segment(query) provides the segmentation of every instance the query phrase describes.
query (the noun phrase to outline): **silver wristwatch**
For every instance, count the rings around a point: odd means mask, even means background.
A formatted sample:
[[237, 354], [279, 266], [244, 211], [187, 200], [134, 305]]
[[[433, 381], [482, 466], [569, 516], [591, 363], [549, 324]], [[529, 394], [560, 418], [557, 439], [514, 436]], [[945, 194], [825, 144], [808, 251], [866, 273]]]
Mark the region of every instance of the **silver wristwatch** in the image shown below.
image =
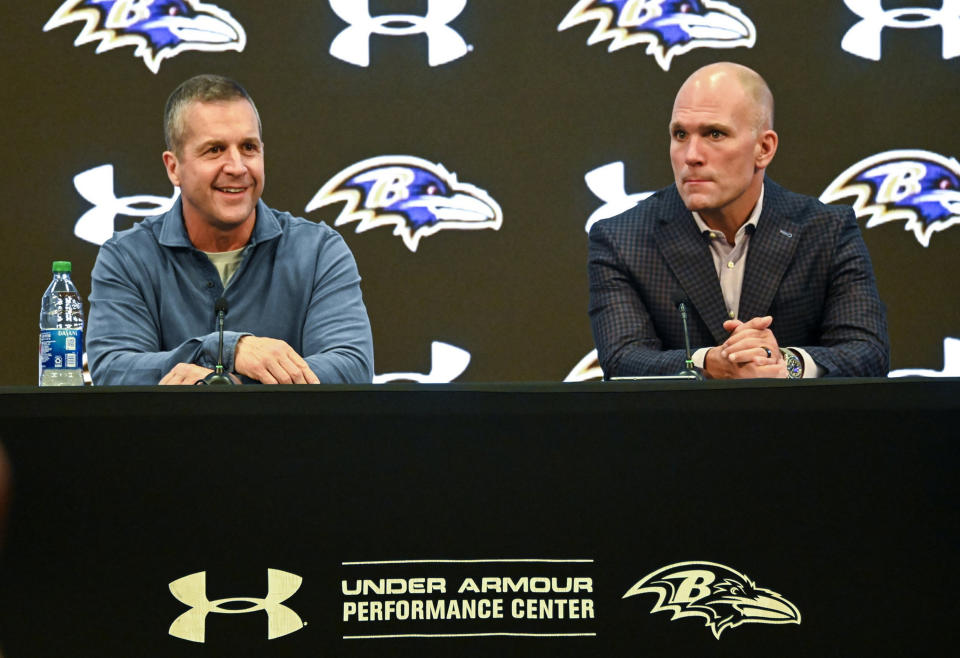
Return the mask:
[[803, 378], [804, 372], [804, 365], [802, 359], [798, 357], [795, 353], [787, 349], [781, 348], [781, 353], [785, 362], [787, 371], [787, 377], [790, 379], [799, 379]]

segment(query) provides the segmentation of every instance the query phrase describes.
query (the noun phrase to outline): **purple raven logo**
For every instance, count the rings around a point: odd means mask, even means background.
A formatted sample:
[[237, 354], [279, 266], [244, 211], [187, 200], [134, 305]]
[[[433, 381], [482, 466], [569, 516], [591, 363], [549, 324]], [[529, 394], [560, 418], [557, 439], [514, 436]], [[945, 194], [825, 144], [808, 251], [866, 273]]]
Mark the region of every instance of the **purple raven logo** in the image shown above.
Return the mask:
[[163, 60], [177, 55], [186, 50], [212, 51], [243, 50], [247, 39], [243, 28], [229, 13], [215, 5], [194, 0], [66, 0], [42, 28], [47, 31], [75, 22], [85, 22], [74, 43], [75, 47], [99, 40], [96, 54], [124, 46], [135, 46], [134, 56], [141, 57], [149, 70], [156, 74]]
[[498, 230], [502, 223], [502, 208], [483, 190], [457, 180], [457, 176], [442, 165], [412, 156], [379, 156], [359, 162], [341, 171], [323, 185], [306, 207], [306, 212], [341, 201], [347, 202], [334, 222], [337, 227], [357, 220], [357, 233], [383, 226], [394, 226], [393, 234], [401, 237], [405, 245], [415, 253], [420, 239], [445, 229], [469, 230], [488, 229]]
[[849, 197], [856, 197], [853, 206], [858, 218], [867, 218], [866, 229], [892, 221], [905, 220], [904, 229], [913, 232], [921, 246], [928, 247], [932, 234], [946, 229], [960, 222], [960, 162], [926, 150], [891, 150], [865, 158], [847, 169], [829, 185], [819, 199], [825, 203], [830, 203]]
[[745, 623], [800, 624], [802, 615], [794, 605], [775, 592], [759, 587], [742, 573], [720, 564], [709, 562], [682, 562], [664, 567], [644, 577], [629, 589], [623, 598], [645, 593], [658, 594], [658, 600], [650, 612], [673, 611], [671, 620], [694, 616], [703, 617], [716, 638], [725, 630]]
[[647, 44], [646, 54], [653, 55], [661, 68], [668, 70], [673, 57], [701, 47], [718, 48], [753, 47], [756, 37], [756, 28], [740, 9], [728, 3], [715, 0], [579, 0], [558, 26], [558, 32], [592, 20], [597, 21], [587, 43], [591, 45], [610, 39], [609, 52], [639, 44]]
[[603, 372], [599, 363], [597, 350], [593, 349], [582, 358], [571, 370], [563, 381], [566, 382], [577, 382], [599, 380], [603, 380]]

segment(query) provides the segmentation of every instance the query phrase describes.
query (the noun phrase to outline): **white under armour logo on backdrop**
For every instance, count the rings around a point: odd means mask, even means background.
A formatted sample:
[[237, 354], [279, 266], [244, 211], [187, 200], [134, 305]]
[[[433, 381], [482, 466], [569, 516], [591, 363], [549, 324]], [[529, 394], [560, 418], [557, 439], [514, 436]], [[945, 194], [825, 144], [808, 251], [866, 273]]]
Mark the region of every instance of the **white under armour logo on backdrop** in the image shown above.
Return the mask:
[[884, 28], [915, 29], [939, 26], [942, 31], [942, 58], [947, 59], [960, 56], [960, 0], [942, 0], [942, 5], [939, 10], [926, 7], [907, 7], [885, 10], [882, 6], [882, 0], [843, 0], [848, 8], [863, 19], [848, 30], [841, 41], [842, 49], [852, 54], [879, 62], [882, 55], [882, 35]]
[[428, 37], [428, 63], [431, 67], [442, 65], [466, 55], [471, 49], [460, 34], [448, 25], [465, 9], [468, 0], [428, 0], [427, 15], [395, 14], [371, 16], [368, 0], [329, 0], [331, 7], [338, 16], [350, 26], [338, 34], [331, 44], [329, 51], [334, 57], [358, 66], [367, 67], [370, 63], [370, 37], [374, 34], [389, 36], [406, 36], [424, 34]]
[[625, 167], [623, 161], [616, 161], [596, 168], [585, 174], [584, 178], [588, 187], [604, 204], [593, 212], [586, 222], [585, 229], [588, 234], [593, 224], [601, 220], [613, 217], [633, 207], [642, 200], [650, 196], [653, 192], [644, 192], [628, 194], [625, 188]]
[[175, 187], [171, 197], [163, 197], [152, 195], [136, 195], [120, 197], [116, 195], [114, 183], [114, 168], [112, 164], [105, 164], [82, 172], [74, 177], [74, 185], [79, 194], [93, 206], [78, 219], [74, 228], [74, 234], [79, 238], [98, 245], [103, 244], [113, 235], [115, 228], [115, 218], [119, 215], [138, 217], [147, 217], [164, 213], [170, 210], [180, 194], [179, 188]]
[[[205, 570], [181, 578], [170, 583], [169, 588], [174, 597], [191, 608], [174, 620], [169, 629], [169, 634], [182, 639], [200, 643], [205, 641], [206, 616], [210, 613], [237, 614], [266, 611], [268, 619], [268, 639], [274, 639], [301, 629], [305, 625], [297, 613], [281, 604], [295, 594], [303, 580], [298, 575], [275, 569], [267, 569], [268, 592], [265, 598], [234, 597], [210, 601], [207, 595]], [[250, 607], [239, 609], [221, 607], [229, 603], [250, 603]]]
[[399, 372], [387, 373], [373, 376], [373, 384], [409, 381], [419, 383], [450, 383], [465, 371], [471, 359], [469, 352], [454, 345], [434, 340], [431, 344], [431, 367], [429, 373]]

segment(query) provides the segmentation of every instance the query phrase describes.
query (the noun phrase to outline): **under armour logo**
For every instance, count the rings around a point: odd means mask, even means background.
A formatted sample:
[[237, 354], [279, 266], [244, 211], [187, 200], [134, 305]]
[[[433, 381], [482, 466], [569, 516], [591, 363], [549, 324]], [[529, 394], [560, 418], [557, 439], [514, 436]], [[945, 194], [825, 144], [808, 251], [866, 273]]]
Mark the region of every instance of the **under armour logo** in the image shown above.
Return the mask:
[[[268, 639], [273, 639], [295, 632], [305, 625], [295, 611], [281, 604], [295, 593], [302, 583], [302, 578], [294, 574], [274, 569], [267, 569], [268, 591], [264, 599], [237, 597], [209, 601], [206, 592], [206, 571], [198, 572], [171, 582], [169, 588], [174, 597], [192, 608], [174, 620], [169, 629], [169, 635], [186, 640], [201, 643], [205, 642], [205, 626], [207, 613], [242, 614], [264, 610], [268, 617]], [[220, 606], [234, 602], [247, 602], [253, 606], [245, 609], [229, 609]]]
[[848, 8], [863, 19], [848, 30], [842, 39], [841, 46], [843, 50], [855, 55], [876, 61], [881, 60], [882, 50], [882, 32], [885, 27], [905, 29], [917, 29], [938, 26], [942, 29], [942, 58], [947, 59], [960, 56], [960, 0], [943, 0], [940, 10], [924, 7], [908, 7], [885, 10], [882, 6], [882, 0], [843, 0]]
[[370, 53], [369, 42], [372, 34], [391, 36], [404, 36], [426, 34], [428, 38], [428, 62], [431, 67], [442, 65], [466, 55], [471, 49], [459, 33], [448, 25], [465, 9], [467, 0], [428, 0], [427, 15], [395, 14], [372, 16], [369, 7], [369, 0], [329, 0], [331, 7], [338, 16], [350, 26], [337, 35], [329, 49], [330, 54], [346, 62], [363, 67], [370, 66]]
[[431, 344], [431, 367], [429, 373], [399, 372], [389, 373], [373, 376], [373, 383], [376, 384], [399, 381], [410, 381], [420, 383], [450, 383], [465, 371], [471, 359], [470, 352], [453, 345], [434, 340]]
[[116, 197], [114, 182], [114, 166], [108, 163], [85, 171], [74, 176], [74, 185], [79, 194], [94, 206], [77, 219], [74, 229], [75, 236], [98, 245], [107, 241], [114, 233], [116, 215], [146, 217], [167, 212], [174, 204], [181, 191], [175, 187], [171, 197], [162, 197], [150, 195], [138, 195], [122, 197]]
[[654, 192], [644, 192], [628, 194], [625, 188], [625, 169], [623, 161], [616, 161], [596, 168], [585, 174], [584, 178], [588, 188], [605, 204], [593, 211], [585, 224], [585, 229], [588, 234], [591, 227], [598, 221], [616, 216], [635, 206], [638, 202], [650, 196]]
[[927, 377], [960, 377], [960, 338], [952, 337], [946, 337], [943, 341], [943, 366], [942, 370], [922, 369], [915, 368], [894, 370], [889, 372], [888, 377], [918, 376]]

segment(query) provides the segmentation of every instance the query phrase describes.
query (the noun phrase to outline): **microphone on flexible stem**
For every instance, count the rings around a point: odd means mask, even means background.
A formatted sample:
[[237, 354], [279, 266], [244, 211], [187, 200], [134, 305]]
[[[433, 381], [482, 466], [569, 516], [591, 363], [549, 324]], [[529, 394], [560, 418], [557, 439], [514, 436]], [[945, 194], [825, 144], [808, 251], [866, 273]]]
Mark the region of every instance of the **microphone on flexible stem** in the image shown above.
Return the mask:
[[612, 381], [660, 380], [675, 381], [700, 381], [704, 379], [702, 373], [696, 368], [691, 355], [689, 334], [687, 324], [687, 310], [689, 303], [684, 299], [676, 299], [674, 302], [675, 306], [680, 310], [684, 337], [686, 349], [686, 357], [685, 368], [678, 373], [673, 375], [615, 376], [608, 378]]
[[228, 375], [224, 374], [223, 359], [224, 319], [228, 306], [225, 298], [221, 296], [215, 303], [215, 311], [217, 315], [219, 331], [219, 344], [217, 364], [215, 370], [197, 383], [207, 385], [232, 385], [235, 383]]
[[688, 377], [699, 381], [703, 379], [703, 375], [696, 367], [693, 361], [690, 345], [690, 340], [687, 321], [687, 301], [682, 299], [675, 302], [680, 313], [685, 344], [685, 352], [686, 356], [684, 369], [678, 373], [678, 376]]

